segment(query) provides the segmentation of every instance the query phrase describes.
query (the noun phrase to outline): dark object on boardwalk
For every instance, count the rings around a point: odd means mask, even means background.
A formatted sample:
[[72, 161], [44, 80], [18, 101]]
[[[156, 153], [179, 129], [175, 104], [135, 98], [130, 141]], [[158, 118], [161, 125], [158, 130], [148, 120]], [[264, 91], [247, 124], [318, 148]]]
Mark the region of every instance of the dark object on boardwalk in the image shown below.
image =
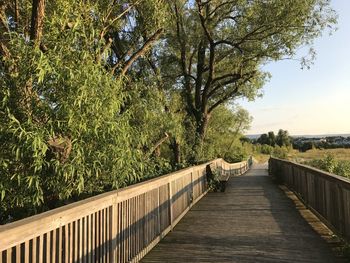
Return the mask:
[[225, 191], [227, 183], [230, 177], [230, 174], [225, 172], [223, 172], [219, 178], [220, 182], [220, 191], [223, 192]]

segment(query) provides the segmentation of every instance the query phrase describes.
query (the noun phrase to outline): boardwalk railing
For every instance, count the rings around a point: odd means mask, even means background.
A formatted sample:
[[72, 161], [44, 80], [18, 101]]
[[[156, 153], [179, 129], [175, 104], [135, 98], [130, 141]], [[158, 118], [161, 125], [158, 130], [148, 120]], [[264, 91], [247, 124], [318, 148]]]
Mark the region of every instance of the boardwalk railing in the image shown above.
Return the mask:
[[230, 164], [221, 159], [217, 159], [211, 162], [185, 169], [144, 182], [118, 190], [109, 192], [68, 205], [6, 225], [0, 226], [0, 262], [92, 262], [137, 262], [176, 225], [191, 207], [207, 193], [207, 182], [206, 175], [209, 168], [218, 169], [222, 172], [236, 174], [243, 174], [249, 167], [249, 162], [245, 161], [240, 163]]
[[269, 173], [277, 179], [281, 183], [283, 183], [295, 193], [298, 197], [302, 199], [305, 204], [328, 226], [334, 231], [350, 241], [350, 180], [346, 178], [332, 174], [307, 166], [284, 160], [274, 158], [270, 158], [269, 163]]

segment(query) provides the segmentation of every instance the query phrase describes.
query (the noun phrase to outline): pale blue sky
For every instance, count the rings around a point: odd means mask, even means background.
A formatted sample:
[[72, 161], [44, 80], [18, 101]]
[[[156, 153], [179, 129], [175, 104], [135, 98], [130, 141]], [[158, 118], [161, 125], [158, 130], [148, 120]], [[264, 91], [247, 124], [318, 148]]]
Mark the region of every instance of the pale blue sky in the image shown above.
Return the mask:
[[250, 112], [254, 119], [251, 128], [246, 134], [258, 134], [270, 131], [277, 131], [281, 128], [289, 131], [291, 135], [350, 133], [350, 0], [332, 0], [332, 6], [338, 14], [338, 30], [330, 36], [326, 33], [320, 38], [315, 41], [314, 47], [317, 53], [316, 60], [309, 70], [302, 70], [299, 61], [286, 60], [272, 63], [265, 67], [272, 75], [271, 80], [264, 86], [264, 96], [252, 102], [240, 101], [241, 105]]

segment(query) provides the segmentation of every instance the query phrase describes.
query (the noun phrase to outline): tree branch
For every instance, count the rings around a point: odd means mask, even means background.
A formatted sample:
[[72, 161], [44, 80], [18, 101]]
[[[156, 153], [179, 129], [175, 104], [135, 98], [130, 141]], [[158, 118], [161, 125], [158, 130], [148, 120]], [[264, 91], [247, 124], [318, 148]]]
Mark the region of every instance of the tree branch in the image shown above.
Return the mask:
[[108, 38], [107, 42], [100, 52], [98, 52], [98, 54], [96, 58], [96, 62], [99, 63], [100, 63], [101, 59], [102, 59], [102, 55], [106, 52], [106, 50], [110, 48], [113, 40], [110, 38]]
[[241, 78], [242, 78], [242, 75], [238, 74], [228, 74], [220, 77], [216, 78], [217, 81], [215, 82], [222, 80], [226, 78], [231, 77], [231, 78], [221, 83], [219, 83], [216, 85], [214, 87], [208, 94], [208, 97], [211, 97], [218, 89], [227, 85], [232, 84], [236, 82]]
[[7, 19], [5, 14], [4, 12], [4, 8], [6, 7], [2, 6], [0, 10], [0, 19], [1, 23], [6, 31], [9, 32], [10, 32]]
[[232, 1], [230, 1], [224, 2], [215, 7], [209, 14], [209, 16], [211, 16], [215, 13], [216, 13], [217, 10], [225, 6], [226, 5], [233, 4], [238, 1], [236, 0]]
[[205, 41], [201, 40], [198, 45], [197, 60], [197, 70], [196, 74], [195, 91], [195, 109], [196, 107], [197, 111], [200, 106], [201, 102], [201, 98], [200, 98], [202, 86], [204, 69], [205, 53], [205, 47], [203, 42]]
[[15, 0], [14, 7], [14, 16], [15, 26], [17, 30], [19, 26], [19, 11], [18, 0]]
[[3, 57], [9, 57], [10, 55], [10, 53], [7, 47], [2, 43], [0, 43], [0, 53], [1, 53]]
[[156, 142], [154, 146], [153, 146], [149, 152], [149, 155], [151, 155], [160, 145], [166, 141], [169, 137], [168, 133], [165, 132], [163, 137]]
[[185, 81], [184, 85], [184, 89], [187, 102], [187, 110], [193, 113], [194, 109], [192, 93], [192, 90], [188, 72], [187, 73], [186, 58], [186, 39], [183, 37], [182, 32], [184, 35], [184, 30], [180, 15], [178, 8], [178, 7], [175, 2], [174, 6], [176, 19], [176, 32], [177, 40], [179, 44], [180, 48], [180, 62], [182, 73], [183, 76]]
[[215, 83], [226, 78], [230, 78], [229, 77], [238, 79], [242, 76], [240, 74], [234, 73], [235, 74], [230, 73], [229, 74], [225, 74], [216, 78], [214, 78], [212, 83], [214, 84]]
[[236, 24], [237, 22], [237, 18], [242, 17], [241, 15], [231, 16], [230, 15], [228, 16], [222, 17], [222, 21], [223, 20], [229, 19], [227, 20], [233, 20]]
[[[211, 86], [213, 78], [214, 70], [215, 50], [215, 46], [214, 41], [209, 30], [206, 25], [206, 20], [209, 19], [209, 16], [204, 17], [202, 8], [200, 0], [196, 0], [198, 8], [198, 13], [200, 18], [201, 24], [202, 27], [209, 43], [209, 60], [208, 64], [209, 70], [207, 79], [203, 90], [202, 97], [202, 103], [201, 107], [204, 112], [206, 111], [208, 98], [207, 95], [210, 86]], [[210, 10], [209, 9], [209, 3], [206, 7], [206, 13], [208, 14]], [[205, 52], [204, 55], [205, 57]]]
[[192, 66], [193, 58], [196, 52], [196, 49], [193, 49], [193, 51], [191, 55], [190, 54], [188, 69], [188, 74], [191, 75]]
[[143, 45], [140, 49], [133, 54], [126, 62], [123, 67], [121, 73], [121, 74], [123, 77], [134, 62], [136, 60], [141, 56], [145, 54], [145, 53], [152, 44], [158, 39], [160, 35], [163, 31], [163, 29], [158, 29]]
[[225, 44], [235, 48], [239, 50], [242, 55], [243, 53], [243, 49], [239, 46], [240, 45], [232, 42], [233, 41], [226, 40], [222, 39], [224, 40], [220, 40], [214, 43], [215, 46], [222, 45], [220, 44]]
[[217, 107], [228, 100], [228, 99], [233, 97], [238, 91], [239, 86], [236, 86], [234, 90], [228, 94], [221, 98], [209, 108], [208, 112], [210, 113]]
[[241, 83], [235, 87], [232, 91], [228, 93], [221, 98], [215, 103], [210, 107], [208, 112], [210, 113], [217, 107], [223, 103], [224, 103], [228, 100], [233, 98], [234, 97], [238, 94], [238, 91], [239, 87], [243, 85], [249, 81], [250, 81], [250, 79], [254, 77], [255, 71], [248, 73], [247, 75], [246, 73], [247, 78]]
[[[126, 14], [134, 7], [140, 2], [140, 0], [135, 3], [128, 6], [123, 12], [113, 19], [101, 30], [100, 36], [101, 40], [104, 36], [108, 28], [115, 22], [121, 18]], [[108, 12], [105, 18], [106, 21], [108, 19], [112, 11], [114, 3], [113, 2], [112, 6]]]
[[45, 0], [33, 0], [32, 7], [31, 27], [30, 34], [30, 39], [36, 43], [34, 44], [39, 46], [41, 40], [43, 28], [43, 21], [45, 13]]

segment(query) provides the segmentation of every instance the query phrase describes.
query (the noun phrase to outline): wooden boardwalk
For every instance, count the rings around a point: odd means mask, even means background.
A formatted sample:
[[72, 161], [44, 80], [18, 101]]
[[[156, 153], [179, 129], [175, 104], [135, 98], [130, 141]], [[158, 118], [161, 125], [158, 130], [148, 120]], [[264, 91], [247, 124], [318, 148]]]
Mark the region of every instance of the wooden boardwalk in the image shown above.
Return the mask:
[[337, 261], [328, 244], [313, 230], [296, 209], [294, 204], [271, 180], [267, 175], [266, 166], [255, 166], [245, 176], [230, 178], [225, 193], [209, 193], [202, 200], [198, 202], [169, 234], [143, 258], [142, 262], [284, 262], [303, 262], [332, 263]]

